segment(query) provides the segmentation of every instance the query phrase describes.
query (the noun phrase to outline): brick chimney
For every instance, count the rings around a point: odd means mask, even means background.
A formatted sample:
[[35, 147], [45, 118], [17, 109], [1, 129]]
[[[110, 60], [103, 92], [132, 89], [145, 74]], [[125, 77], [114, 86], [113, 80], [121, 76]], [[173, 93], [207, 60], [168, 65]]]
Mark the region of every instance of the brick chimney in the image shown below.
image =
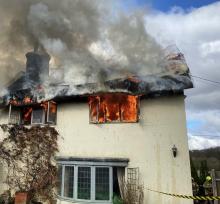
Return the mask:
[[26, 79], [28, 83], [32, 86], [35, 86], [41, 84], [46, 80], [49, 75], [49, 67], [50, 55], [45, 52], [40, 52], [37, 50], [33, 51], [35, 52], [30, 52], [26, 54], [27, 61], [26, 62]]

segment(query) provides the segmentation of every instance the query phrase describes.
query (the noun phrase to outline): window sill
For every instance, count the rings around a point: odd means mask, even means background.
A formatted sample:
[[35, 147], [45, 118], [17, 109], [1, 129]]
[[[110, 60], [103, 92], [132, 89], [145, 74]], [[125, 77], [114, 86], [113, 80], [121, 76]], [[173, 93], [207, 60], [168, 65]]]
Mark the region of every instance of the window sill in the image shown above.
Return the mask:
[[41, 123], [37, 124], [16, 124], [8, 123], [8, 125], [13, 125], [24, 126], [28, 127], [35, 126], [49, 126], [54, 127], [57, 125], [55, 124], [47, 124], [49, 123], [45, 124]]
[[76, 203], [74, 204], [79, 203], [85, 203], [100, 204], [112, 204], [112, 201], [98, 201], [84, 200], [80, 200], [68, 198], [63, 197], [59, 196], [57, 196], [57, 199], [61, 201], [67, 201], [65, 202]]
[[95, 122], [89, 121], [89, 124], [97, 125], [110, 124], [126, 124], [135, 123], [139, 123], [139, 120], [135, 121], [115, 121], [101, 122]]

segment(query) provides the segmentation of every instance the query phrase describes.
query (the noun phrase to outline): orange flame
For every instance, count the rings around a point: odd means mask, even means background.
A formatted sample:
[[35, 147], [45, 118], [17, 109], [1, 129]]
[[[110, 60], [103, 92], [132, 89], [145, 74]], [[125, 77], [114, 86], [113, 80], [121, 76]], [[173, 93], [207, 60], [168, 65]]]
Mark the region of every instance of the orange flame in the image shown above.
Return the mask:
[[15, 105], [19, 105], [18, 101], [15, 99], [12, 99], [10, 100], [10, 104], [17, 106]]
[[31, 104], [33, 102], [31, 98], [29, 96], [25, 96], [22, 101], [19, 100], [15, 98], [11, 99], [10, 98], [9, 104], [16, 106], [20, 105], [24, 105]]
[[23, 113], [23, 117], [22, 117], [25, 123], [31, 121], [31, 116], [33, 109], [30, 107], [26, 107], [25, 109], [24, 107]]
[[129, 95], [125, 94], [113, 93], [115, 94], [104, 94], [97, 96], [90, 96], [89, 98], [90, 114], [90, 118], [91, 122], [99, 123], [112, 122], [137, 122], [138, 118], [138, 96]]
[[57, 110], [57, 106], [55, 102], [51, 101], [50, 100], [49, 110], [50, 108], [50, 113], [55, 114]]
[[47, 111], [48, 107], [48, 102], [47, 101], [43, 102], [39, 105], [44, 108], [45, 111]]
[[25, 96], [23, 100], [23, 103], [26, 104], [32, 103], [32, 99], [30, 97], [26, 96]]

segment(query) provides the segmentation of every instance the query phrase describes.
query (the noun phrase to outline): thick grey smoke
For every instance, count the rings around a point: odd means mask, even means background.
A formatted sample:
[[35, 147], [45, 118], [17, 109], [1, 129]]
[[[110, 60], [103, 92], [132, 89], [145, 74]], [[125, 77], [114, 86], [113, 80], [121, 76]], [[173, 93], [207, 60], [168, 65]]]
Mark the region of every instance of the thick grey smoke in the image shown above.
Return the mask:
[[[134, 75], [148, 75], [162, 73], [167, 71], [162, 61], [164, 54], [162, 49], [151, 36], [148, 35], [145, 26], [143, 12], [135, 11], [132, 13], [123, 13], [118, 10], [112, 10], [119, 1], [95, 0], [11, 0], [0, 0], [0, 55], [1, 85], [9, 79], [12, 79], [20, 71], [25, 67], [25, 61], [24, 54], [29, 51], [33, 50], [34, 46], [39, 45], [52, 56], [51, 66], [58, 69], [52, 69], [53, 80], [69, 84], [83, 84], [89, 82], [101, 82], [110, 79], [124, 77]], [[187, 67], [183, 67], [183, 73]]]

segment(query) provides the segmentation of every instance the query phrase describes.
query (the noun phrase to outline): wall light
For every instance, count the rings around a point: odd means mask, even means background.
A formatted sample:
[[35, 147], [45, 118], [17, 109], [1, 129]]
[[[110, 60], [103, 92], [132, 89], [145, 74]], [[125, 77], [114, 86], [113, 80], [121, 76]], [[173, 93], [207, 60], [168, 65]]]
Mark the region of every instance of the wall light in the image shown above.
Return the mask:
[[177, 156], [177, 151], [178, 151], [176, 146], [174, 145], [173, 144], [172, 151], [174, 158]]

